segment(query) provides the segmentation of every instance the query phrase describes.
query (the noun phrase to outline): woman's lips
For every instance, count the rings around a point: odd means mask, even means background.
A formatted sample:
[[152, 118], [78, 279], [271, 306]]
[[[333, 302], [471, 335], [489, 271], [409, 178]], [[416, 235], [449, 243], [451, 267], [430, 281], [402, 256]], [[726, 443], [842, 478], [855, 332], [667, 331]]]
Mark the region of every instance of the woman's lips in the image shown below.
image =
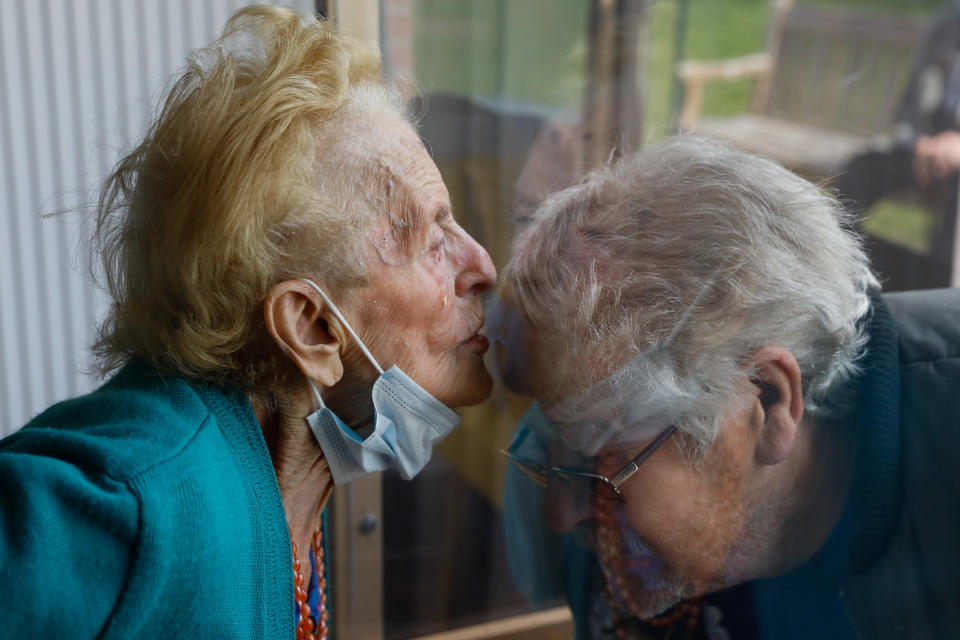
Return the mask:
[[489, 348], [489, 341], [484, 335], [476, 334], [465, 342], [465, 346], [479, 355], [483, 355]]

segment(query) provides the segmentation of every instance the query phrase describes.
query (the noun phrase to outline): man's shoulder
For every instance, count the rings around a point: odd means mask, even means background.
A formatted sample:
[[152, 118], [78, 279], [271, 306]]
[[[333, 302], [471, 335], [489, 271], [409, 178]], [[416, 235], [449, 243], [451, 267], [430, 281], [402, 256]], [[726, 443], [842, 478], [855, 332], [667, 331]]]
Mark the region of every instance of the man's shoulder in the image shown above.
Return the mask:
[[960, 530], [960, 467], [953, 463], [960, 448], [960, 288], [899, 293], [885, 296], [899, 334], [900, 352], [901, 498], [901, 521], [878, 561], [855, 580], [860, 599], [876, 623], [877, 637], [944, 637], [960, 624], [960, 615], [953, 605], [960, 559], [956, 544]]
[[896, 325], [899, 336], [901, 366], [944, 359], [960, 359], [960, 289], [934, 289], [886, 294], [884, 297]]
[[[899, 350], [900, 423], [907, 464], [917, 467], [908, 476], [915, 481], [919, 474], [944, 474], [952, 478], [949, 487], [957, 491], [959, 478], [957, 466], [949, 463], [953, 454], [960, 453], [960, 343], [960, 288], [899, 293], [886, 296], [886, 301], [897, 328]], [[939, 492], [947, 491], [949, 486], [940, 483]], [[929, 464], [934, 460], [942, 460], [945, 464]], [[919, 491], [929, 491], [929, 487], [920, 486]]]
[[93, 473], [102, 472], [119, 481], [126, 482], [148, 469], [184, 452], [200, 431], [212, 425], [211, 413], [195, 387], [181, 378], [163, 376], [146, 365], [130, 363], [98, 389], [88, 394], [58, 403], [37, 416], [19, 431], [0, 442], [0, 453], [40, 456], [63, 461]]

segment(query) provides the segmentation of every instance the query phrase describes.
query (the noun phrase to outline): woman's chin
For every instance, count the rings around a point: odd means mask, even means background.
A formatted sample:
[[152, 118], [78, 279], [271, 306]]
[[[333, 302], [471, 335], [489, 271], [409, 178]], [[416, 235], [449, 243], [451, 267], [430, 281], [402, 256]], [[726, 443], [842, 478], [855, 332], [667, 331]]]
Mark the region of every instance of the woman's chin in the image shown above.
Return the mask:
[[492, 377], [483, 364], [482, 360], [478, 359], [465, 370], [461, 370], [453, 379], [447, 393], [437, 396], [440, 401], [452, 408], [476, 405], [486, 400], [491, 394], [493, 383]]

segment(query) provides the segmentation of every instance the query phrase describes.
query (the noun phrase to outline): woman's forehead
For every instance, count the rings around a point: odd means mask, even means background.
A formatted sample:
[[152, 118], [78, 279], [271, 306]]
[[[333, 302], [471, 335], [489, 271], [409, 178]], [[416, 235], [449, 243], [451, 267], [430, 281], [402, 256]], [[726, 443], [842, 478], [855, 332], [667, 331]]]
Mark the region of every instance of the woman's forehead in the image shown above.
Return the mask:
[[370, 219], [370, 234], [380, 258], [391, 264], [407, 261], [425, 247], [433, 223], [443, 224], [452, 219], [451, 206], [448, 193], [439, 172], [412, 130], [407, 127], [408, 131], [382, 148], [380, 155], [374, 158], [369, 166], [373, 167], [369, 182], [365, 187]]

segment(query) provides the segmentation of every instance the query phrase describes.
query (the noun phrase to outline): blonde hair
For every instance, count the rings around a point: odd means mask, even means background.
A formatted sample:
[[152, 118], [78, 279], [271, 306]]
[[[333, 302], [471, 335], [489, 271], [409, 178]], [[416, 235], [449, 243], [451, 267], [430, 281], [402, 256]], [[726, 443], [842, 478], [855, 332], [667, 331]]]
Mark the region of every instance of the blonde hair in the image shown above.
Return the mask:
[[113, 301], [93, 349], [103, 374], [136, 357], [165, 372], [251, 390], [277, 389], [289, 367], [265, 332], [261, 304], [272, 285], [284, 279], [310, 277], [336, 292], [367, 282], [358, 240], [369, 216], [351, 196], [377, 167], [346, 177], [343, 165], [364, 164], [365, 158], [347, 158], [354, 136], [365, 135], [354, 123], [366, 115], [386, 113], [409, 122], [399, 93], [381, 80], [379, 54], [334, 30], [319, 19], [302, 17], [286, 8], [246, 7], [232, 17], [217, 42], [192, 54], [143, 141], [119, 163], [106, 181], [99, 202], [93, 242], [102, 262], [102, 281]]

